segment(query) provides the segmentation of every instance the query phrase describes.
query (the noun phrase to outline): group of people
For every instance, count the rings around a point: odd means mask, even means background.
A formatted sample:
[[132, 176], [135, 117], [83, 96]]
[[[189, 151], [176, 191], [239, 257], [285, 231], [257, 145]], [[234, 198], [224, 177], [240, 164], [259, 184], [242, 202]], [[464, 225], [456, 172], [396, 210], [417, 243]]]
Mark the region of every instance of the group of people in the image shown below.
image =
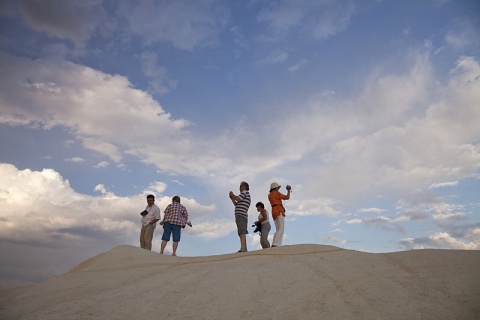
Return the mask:
[[[274, 221], [276, 229], [271, 246], [268, 240], [268, 235], [271, 229], [268, 213], [263, 202], [256, 203], [256, 208], [259, 213], [258, 220], [254, 223], [260, 231], [260, 243], [263, 249], [280, 246], [282, 243], [284, 231], [284, 227], [285, 209], [282, 200], [290, 200], [291, 186], [286, 185], [287, 194], [283, 194], [278, 190], [282, 187], [278, 183], [273, 182], [270, 187], [268, 199], [272, 208], [272, 217]], [[247, 252], [246, 235], [248, 232], [248, 211], [251, 201], [249, 190], [249, 183], [242, 181], [239, 188], [240, 192], [237, 196], [231, 190], [229, 196], [235, 208], [235, 219], [238, 235], [240, 239], [240, 249], [238, 252]]]
[[[140, 234], [140, 247], [151, 251], [154, 230], [157, 222], [164, 227], [160, 252], [162, 255], [167, 244], [173, 236], [173, 251], [172, 255], [175, 256], [181, 236], [181, 229], [187, 225], [193, 227], [189, 219], [187, 209], [181, 204], [181, 200], [179, 196], [174, 196], [171, 203], [166, 208], [162, 220], [160, 209], [155, 203], [155, 197], [152, 195], [147, 195], [147, 207], [141, 213], [142, 217], [141, 222], [142, 226]], [[272, 245], [268, 242], [268, 237], [271, 227], [267, 210], [262, 202], [256, 203], [256, 208], [259, 214], [258, 219], [255, 224], [260, 231], [260, 243], [263, 249], [282, 245], [284, 230], [285, 209], [282, 200], [290, 200], [291, 186], [286, 186], [287, 194], [283, 194], [278, 190], [282, 187], [274, 181], [271, 185], [268, 197], [272, 210], [272, 217], [274, 221], [276, 229], [275, 233], [273, 237]], [[247, 252], [247, 247], [246, 234], [248, 234], [248, 212], [251, 202], [248, 182], [242, 181], [239, 188], [240, 192], [237, 196], [231, 190], [229, 196], [235, 208], [235, 219], [238, 235], [240, 239], [240, 250], [237, 252]]]
[[160, 221], [159, 225], [162, 225], [164, 230], [163, 233], [160, 254], [163, 254], [166, 246], [173, 235], [173, 251], [172, 255], [175, 256], [181, 236], [181, 229], [188, 225], [192, 228], [192, 225], [188, 218], [188, 210], [181, 204], [181, 200], [179, 196], [174, 196], [172, 199], [172, 203], [167, 206], [164, 212], [163, 220], [161, 220], [160, 213], [160, 208], [154, 203], [156, 198], [152, 195], [147, 195], [147, 205], [144, 211], [141, 212], [142, 217], [141, 221], [142, 225], [140, 236], [140, 247], [151, 251], [153, 235], [156, 226], [156, 222]]

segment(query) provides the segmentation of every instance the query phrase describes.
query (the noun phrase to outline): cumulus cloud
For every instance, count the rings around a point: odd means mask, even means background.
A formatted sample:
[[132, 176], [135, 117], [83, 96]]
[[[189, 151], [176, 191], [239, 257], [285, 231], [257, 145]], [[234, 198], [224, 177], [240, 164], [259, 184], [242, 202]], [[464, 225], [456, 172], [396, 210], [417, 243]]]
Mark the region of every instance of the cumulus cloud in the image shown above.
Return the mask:
[[470, 250], [480, 250], [480, 228], [471, 230], [467, 235], [466, 233], [465, 238], [461, 239], [456, 238], [445, 232], [437, 232], [433, 233], [429, 236], [424, 238], [408, 238], [402, 239], [400, 244], [406, 249], [419, 249], [430, 248], [447, 249]]
[[[480, 64], [470, 56], [459, 59], [446, 81], [440, 82], [432, 76], [429, 61], [424, 55], [419, 55], [416, 61], [406, 73], [397, 75], [388, 74], [375, 77], [366, 83], [364, 90], [359, 96], [342, 101], [342, 97], [318, 96], [294, 114], [288, 112], [288, 122], [283, 117], [273, 122], [270, 127], [282, 126], [278, 140], [283, 148], [273, 145], [270, 151], [272, 156], [284, 163], [302, 159], [301, 166], [297, 168], [296, 175], [314, 176], [318, 179], [308, 179], [309, 185], [305, 187], [305, 192], [320, 193], [336, 199], [345, 199], [349, 196], [360, 195], [366, 185], [371, 193], [395, 189], [403, 190], [425, 188], [439, 181], [454, 181], [475, 175], [480, 167], [480, 148], [478, 144], [480, 111]], [[311, 158], [313, 163], [303, 160]]]
[[[122, 244], [138, 245], [140, 213], [146, 205], [145, 196], [148, 191], [163, 192], [167, 186], [160, 182], [155, 183], [141, 194], [124, 197], [120, 197], [108, 191], [104, 184], [99, 184], [93, 189], [101, 194], [94, 196], [78, 193], [72, 189], [68, 180], [64, 179], [59, 173], [51, 169], [44, 169], [40, 171], [20, 170], [9, 164], [0, 164], [0, 208], [0, 250], [2, 257], [0, 287], [13, 285], [28, 284], [17, 279], [25, 279], [24, 274], [29, 274], [33, 283], [66, 271], [73, 265], [114, 246]], [[215, 205], [200, 205], [196, 200], [189, 198], [182, 198], [182, 202], [193, 215], [192, 220], [195, 227], [184, 231], [201, 238], [212, 239], [224, 236], [233, 231], [234, 227], [231, 221], [215, 215]], [[156, 202], [162, 209], [172, 202], [170, 197], [158, 196]], [[27, 259], [23, 259], [26, 255], [37, 258], [35, 266]], [[159, 240], [155, 238], [155, 245], [159, 248]], [[19, 267], [22, 273], [15, 272]]]

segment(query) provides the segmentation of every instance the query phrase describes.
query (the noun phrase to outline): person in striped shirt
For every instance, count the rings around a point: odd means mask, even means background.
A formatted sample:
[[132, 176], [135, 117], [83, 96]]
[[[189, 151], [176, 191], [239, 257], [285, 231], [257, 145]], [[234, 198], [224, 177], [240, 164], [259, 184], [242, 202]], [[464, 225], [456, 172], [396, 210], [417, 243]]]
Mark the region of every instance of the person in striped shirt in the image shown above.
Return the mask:
[[237, 227], [238, 235], [240, 239], [240, 249], [238, 252], [247, 252], [246, 235], [248, 232], [247, 225], [248, 227], [248, 210], [251, 202], [251, 198], [249, 192], [249, 185], [246, 181], [242, 181], [239, 188], [241, 194], [236, 195], [230, 190], [229, 196], [232, 202], [235, 207], [235, 219]]
[[176, 252], [180, 241], [181, 233], [181, 229], [186, 227], [185, 226], [187, 223], [190, 227], [191, 225], [188, 219], [188, 214], [187, 210], [180, 202], [180, 197], [175, 195], [172, 199], [172, 203], [168, 205], [164, 212], [164, 217], [160, 224], [163, 225], [164, 231], [162, 238], [161, 249], [160, 254], [163, 254], [165, 247], [170, 238], [173, 233], [173, 251], [172, 255], [176, 257]]

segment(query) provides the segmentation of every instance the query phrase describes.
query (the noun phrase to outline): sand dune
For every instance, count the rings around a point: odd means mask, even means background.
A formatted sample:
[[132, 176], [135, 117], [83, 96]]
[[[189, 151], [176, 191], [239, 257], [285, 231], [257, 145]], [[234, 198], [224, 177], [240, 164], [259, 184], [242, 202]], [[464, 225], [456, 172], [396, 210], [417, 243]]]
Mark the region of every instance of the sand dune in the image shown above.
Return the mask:
[[380, 254], [372, 254], [319, 245], [295, 245], [256, 251], [204, 257], [180, 257], [164, 256], [132, 246], [120, 246], [83, 262], [68, 272], [36, 285], [0, 291], [0, 319], [228, 319], [480, 319], [480, 251], [438, 250], [425, 250]]

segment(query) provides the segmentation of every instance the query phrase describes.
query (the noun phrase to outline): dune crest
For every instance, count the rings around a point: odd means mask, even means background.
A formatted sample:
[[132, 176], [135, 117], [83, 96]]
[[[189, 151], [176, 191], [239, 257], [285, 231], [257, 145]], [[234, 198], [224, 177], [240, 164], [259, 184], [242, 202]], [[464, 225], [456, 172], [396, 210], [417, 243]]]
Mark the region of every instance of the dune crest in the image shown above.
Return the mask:
[[203, 257], [171, 257], [130, 246], [119, 246], [82, 262], [68, 272], [36, 285], [0, 291], [0, 315], [2, 319], [247, 319], [259, 318], [260, 312], [270, 319], [480, 319], [480, 251], [438, 250], [424, 250], [379, 254], [364, 253], [326, 245], [292, 245], [264, 250]]

